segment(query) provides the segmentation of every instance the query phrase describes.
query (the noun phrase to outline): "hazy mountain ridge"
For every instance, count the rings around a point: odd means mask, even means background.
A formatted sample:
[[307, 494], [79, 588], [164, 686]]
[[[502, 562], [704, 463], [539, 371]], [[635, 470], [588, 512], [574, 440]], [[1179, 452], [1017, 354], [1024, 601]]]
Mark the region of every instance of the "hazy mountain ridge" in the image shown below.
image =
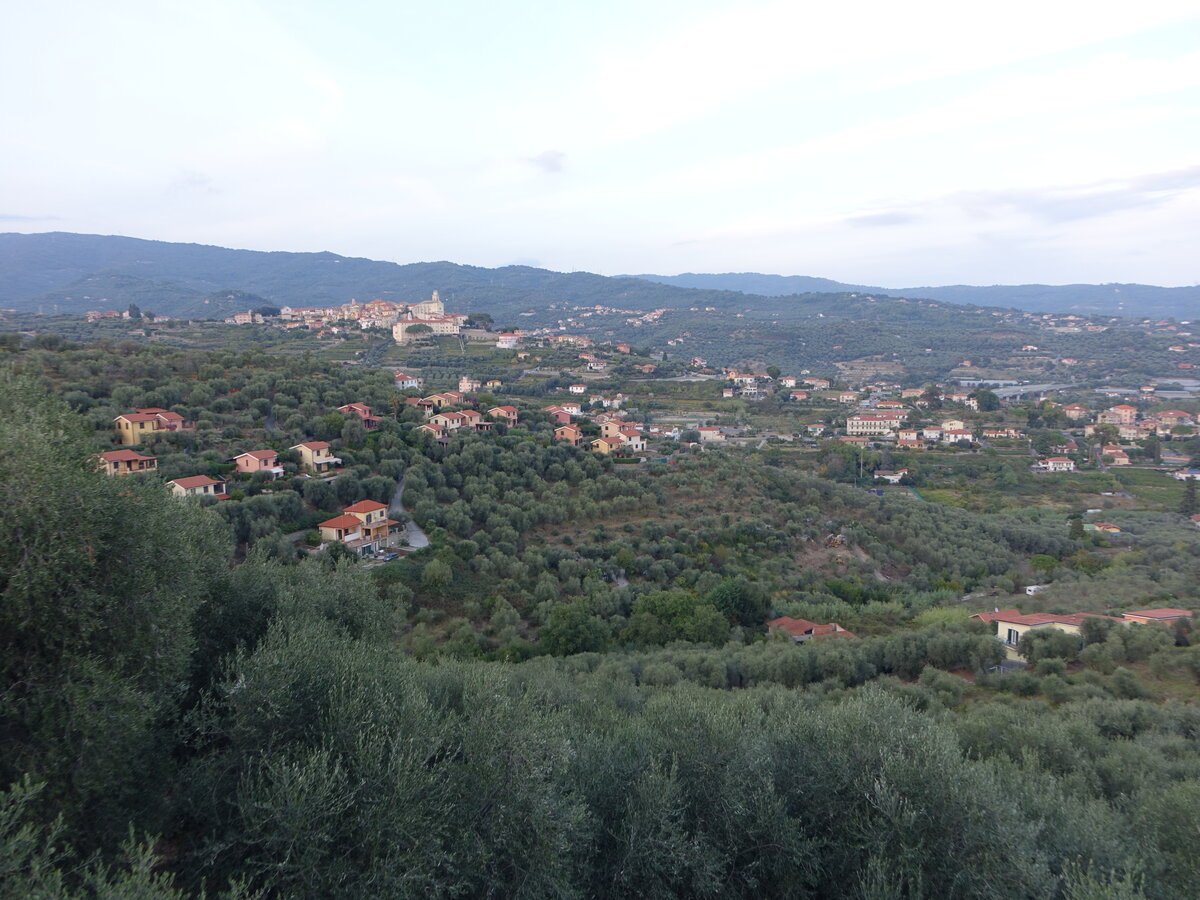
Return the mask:
[[619, 276], [609, 277], [585, 272], [563, 273], [523, 266], [484, 268], [442, 261], [405, 264], [342, 256], [329, 252], [256, 251], [120, 237], [57, 232], [40, 234], [0, 234], [0, 304], [26, 311], [78, 313], [97, 308], [125, 308], [130, 302], [164, 315], [217, 319], [253, 305], [329, 306], [356, 299], [420, 300], [436, 288], [456, 311], [487, 311], [501, 324], [516, 324], [519, 313], [536, 309], [536, 321], [547, 319], [549, 304], [597, 305], [636, 310], [701, 307], [740, 311], [750, 306], [772, 315], [807, 314], [816, 294], [862, 293], [932, 299], [953, 304], [1063, 312], [1072, 310], [1115, 314], [1190, 317], [1200, 313], [1200, 288], [1166, 288], [1142, 285], [1080, 285], [958, 286], [893, 289], [842, 283], [823, 278], [747, 273]]
[[219, 318], [245, 305], [225, 302], [224, 295], [241, 290], [275, 305], [325, 306], [375, 298], [402, 300], [423, 299], [436, 289], [454, 310], [488, 312], [498, 319], [515, 318], [522, 311], [564, 301], [645, 310], [668, 306], [745, 304], [745, 295], [736, 292], [696, 291], [647, 281], [619, 280], [589, 273], [560, 273], [523, 266], [490, 269], [443, 262], [397, 263], [339, 256], [333, 253], [264, 252], [110, 236], [53, 233], [45, 234], [0, 234], [0, 304], [27, 311], [78, 313], [97, 308], [122, 308], [132, 301], [166, 315]]
[[1186, 318], [1200, 316], [1200, 286], [1166, 287], [1139, 284], [1003, 285], [979, 286], [959, 285], [895, 288], [850, 284], [809, 276], [785, 276], [757, 273], [726, 273], [716, 274], [684, 273], [676, 276], [645, 274], [626, 277], [691, 288], [728, 290], [764, 296], [783, 296], [817, 291], [886, 294], [939, 300], [952, 303], [1011, 308], [1037, 312], [1083, 312], [1130, 316], [1168, 316]]

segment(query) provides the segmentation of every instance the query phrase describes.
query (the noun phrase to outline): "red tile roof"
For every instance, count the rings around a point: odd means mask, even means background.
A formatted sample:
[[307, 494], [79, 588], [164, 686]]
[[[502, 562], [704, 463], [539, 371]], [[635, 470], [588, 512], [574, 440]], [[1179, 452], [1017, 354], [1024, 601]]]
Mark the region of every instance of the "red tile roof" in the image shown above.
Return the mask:
[[776, 628], [787, 632], [795, 636], [801, 636], [810, 632], [816, 627], [816, 623], [811, 622], [807, 620], [784, 616], [771, 620], [766, 623], [769, 628]]
[[100, 458], [109, 462], [116, 462], [125, 461], [130, 462], [154, 460], [156, 458], [152, 456], [145, 456], [131, 450], [125, 449], [120, 450], [109, 451], [98, 454]]
[[319, 523], [318, 527], [347, 529], [360, 527], [363, 523], [355, 516], [347, 514], [342, 514], [327, 520]]
[[363, 500], [344, 508], [342, 513], [351, 513], [360, 512], [364, 513], [387, 509], [387, 505], [374, 500]]
[[974, 614], [969, 618], [980, 620], [989, 623], [1003, 617], [1021, 616], [1020, 610], [1014, 608], [1005, 610], [987, 611]]
[[1033, 626], [1049, 624], [1064, 624], [1080, 626], [1086, 618], [1099, 618], [1120, 621], [1116, 617], [1106, 616], [1098, 614], [1088, 613], [1055, 614], [1051, 613], [1035, 613], [1023, 615], [1012, 615], [1003, 613], [994, 617], [996, 621], [1012, 624], [1019, 624]]
[[244, 452], [232, 458], [237, 459], [243, 456], [248, 456], [255, 459], [264, 460], [275, 458], [277, 455], [277, 451], [271, 450], [254, 450]]
[[329, 449], [329, 443], [324, 441], [309, 441], [311, 442], [306, 442], [296, 445], [296, 447], [302, 447], [311, 450]]
[[186, 490], [198, 487], [223, 483], [218, 480], [204, 475], [198, 475], [175, 479], [168, 483], [174, 484]]
[[1193, 615], [1192, 611], [1175, 608], [1152, 608], [1154, 609], [1139, 610], [1127, 612], [1123, 614], [1125, 617], [1133, 616], [1145, 618], [1162, 619], [1189, 617]]

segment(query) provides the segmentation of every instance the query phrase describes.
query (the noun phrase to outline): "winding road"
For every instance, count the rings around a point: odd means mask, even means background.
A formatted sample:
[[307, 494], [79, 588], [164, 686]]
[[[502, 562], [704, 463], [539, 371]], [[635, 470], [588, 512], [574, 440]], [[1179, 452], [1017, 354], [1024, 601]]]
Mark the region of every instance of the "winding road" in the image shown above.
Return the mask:
[[402, 500], [406, 473], [399, 478], [396, 490], [393, 494], [389, 503], [389, 515], [395, 518], [406, 520], [408, 548], [418, 550], [428, 546], [430, 542], [427, 535], [405, 510]]

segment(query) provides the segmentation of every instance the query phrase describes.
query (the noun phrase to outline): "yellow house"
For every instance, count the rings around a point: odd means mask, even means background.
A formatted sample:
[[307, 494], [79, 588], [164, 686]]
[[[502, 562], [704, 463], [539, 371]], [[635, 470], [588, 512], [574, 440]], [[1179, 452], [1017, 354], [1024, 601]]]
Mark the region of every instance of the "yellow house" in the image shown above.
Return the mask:
[[622, 447], [622, 442], [619, 438], [613, 437], [601, 437], [591, 441], [589, 448], [604, 455], [608, 455], [614, 453]]
[[301, 459], [301, 466], [306, 472], [317, 474], [324, 472], [341, 463], [341, 459], [331, 455], [329, 442], [319, 441], [310, 441], [289, 448], [299, 452]]
[[997, 622], [997, 638], [1003, 642], [1009, 659], [1021, 659], [1019, 652], [1021, 643], [1025, 635], [1036, 629], [1052, 629], [1076, 635], [1082, 635], [1082, 622], [1089, 617], [1111, 619], [1118, 622], [1123, 620], [1087, 613], [1056, 614], [1048, 613], [1037, 613], [1022, 615], [1011, 612], [990, 615], [989, 620]]
[[122, 443], [128, 447], [142, 443], [155, 433], [165, 431], [192, 430], [194, 426], [186, 423], [180, 414], [161, 408], [138, 408], [135, 412], [119, 415], [114, 420], [114, 427]]
[[98, 453], [98, 458], [105, 474], [112, 476], [122, 476], [140, 472], [157, 470], [157, 457], [143, 455], [128, 449]]

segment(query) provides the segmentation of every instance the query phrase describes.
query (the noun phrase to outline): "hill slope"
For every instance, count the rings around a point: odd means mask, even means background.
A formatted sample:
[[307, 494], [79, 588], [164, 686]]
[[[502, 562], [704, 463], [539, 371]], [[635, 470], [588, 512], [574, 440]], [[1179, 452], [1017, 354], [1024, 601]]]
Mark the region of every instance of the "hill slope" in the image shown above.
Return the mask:
[[1138, 284], [1006, 285], [979, 286], [963, 285], [892, 288], [847, 284], [823, 278], [746, 273], [700, 274], [685, 273], [677, 276], [639, 275], [628, 277], [688, 288], [733, 291], [765, 296], [781, 296], [811, 292], [858, 292], [934, 299], [953, 303], [1012, 308], [1035, 312], [1072, 312], [1103, 313], [1112, 315], [1193, 318], [1200, 314], [1200, 286], [1172, 288]]

